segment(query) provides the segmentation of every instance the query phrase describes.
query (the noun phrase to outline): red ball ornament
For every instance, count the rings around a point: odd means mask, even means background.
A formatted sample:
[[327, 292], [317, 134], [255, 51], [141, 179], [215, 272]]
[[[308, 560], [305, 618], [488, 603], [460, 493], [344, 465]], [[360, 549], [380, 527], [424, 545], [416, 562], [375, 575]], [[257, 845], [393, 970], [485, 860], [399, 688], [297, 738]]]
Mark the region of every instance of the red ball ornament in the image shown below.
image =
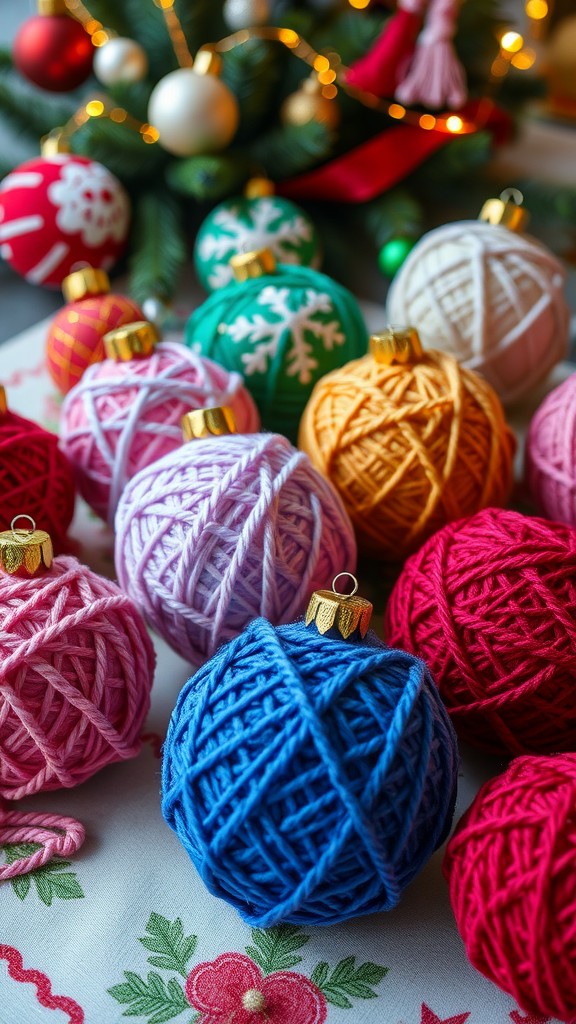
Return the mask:
[[[91, 72], [94, 54], [94, 48], [91, 38], [79, 22], [65, 13], [60, 14], [48, 13], [37, 15], [27, 20], [19, 30], [13, 45], [13, 57], [15, 66], [26, 79], [43, 89], [54, 92], [67, 92], [76, 88], [87, 80]], [[60, 4], [42, 5], [47, 11], [62, 9]]]
[[111, 294], [109, 279], [104, 271], [87, 268], [71, 275], [63, 281], [64, 296], [70, 300], [56, 315], [50, 326], [46, 343], [46, 365], [54, 383], [61, 393], [65, 394], [78, 383], [88, 366], [105, 359], [104, 335], [110, 331], [129, 323], [143, 320], [144, 316], [139, 306], [130, 299], [122, 295]]
[[74, 515], [75, 485], [72, 467], [58, 444], [58, 437], [33, 422], [8, 410], [4, 389], [0, 386], [0, 532], [9, 529], [12, 520], [24, 511], [36, 521], [38, 528], [50, 533], [57, 552], [69, 550], [67, 531]]
[[31, 283], [57, 288], [71, 272], [87, 265], [108, 270], [115, 264], [126, 246], [130, 219], [130, 203], [126, 192], [116, 177], [102, 165], [82, 156], [60, 153], [49, 156], [37, 157], [21, 165], [4, 179], [0, 186], [0, 255], [20, 274]]

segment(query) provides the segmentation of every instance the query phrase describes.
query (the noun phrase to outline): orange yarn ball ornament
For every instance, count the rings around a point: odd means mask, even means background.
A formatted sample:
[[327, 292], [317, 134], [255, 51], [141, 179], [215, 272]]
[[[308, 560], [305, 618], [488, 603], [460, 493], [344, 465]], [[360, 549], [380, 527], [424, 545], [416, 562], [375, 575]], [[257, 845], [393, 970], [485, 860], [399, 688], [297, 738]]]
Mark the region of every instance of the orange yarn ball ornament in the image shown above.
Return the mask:
[[329, 373], [316, 384], [300, 424], [299, 445], [336, 487], [354, 524], [360, 549], [393, 560], [401, 559], [447, 522], [469, 515], [485, 507], [505, 504], [512, 487], [515, 440], [506, 423], [501, 404], [492, 387], [475, 373], [463, 368], [453, 357], [433, 350], [423, 353], [416, 330], [391, 329], [370, 339], [372, 354]]

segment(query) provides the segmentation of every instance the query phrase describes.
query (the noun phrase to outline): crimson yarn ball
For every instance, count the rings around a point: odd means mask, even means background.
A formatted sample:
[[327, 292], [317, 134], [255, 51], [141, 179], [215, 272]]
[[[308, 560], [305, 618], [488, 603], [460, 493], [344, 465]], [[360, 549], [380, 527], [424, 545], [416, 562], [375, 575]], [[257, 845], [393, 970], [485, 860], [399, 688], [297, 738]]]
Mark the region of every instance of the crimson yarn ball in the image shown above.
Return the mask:
[[29, 18], [20, 28], [13, 45], [13, 58], [15, 66], [26, 79], [45, 90], [56, 92], [69, 92], [85, 82], [91, 73], [94, 54], [94, 47], [90, 37], [81, 24], [73, 18], [65, 15], [39, 15]]
[[451, 904], [468, 957], [475, 968], [516, 1000], [520, 1007], [542, 1020], [556, 1018], [571, 1022], [576, 1016], [576, 830], [576, 754], [568, 753], [551, 757], [524, 756], [514, 760], [503, 774], [484, 785], [460, 822], [447, 848], [443, 868], [449, 887]]
[[546, 517], [576, 526], [576, 373], [572, 375], [547, 395], [538, 408], [531, 421], [526, 442], [526, 479], [531, 496], [539, 510]]
[[130, 200], [120, 181], [102, 164], [82, 156], [61, 153], [48, 156], [37, 157], [22, 164], [4, 178], [0, 185], [0, 254], [13, 269], [32, 284], [58, 288], [70, 273], [88, 265], [94, 268], [112, 269], [126, 247], [130, 222]]
[[407, 561], [391, 595], [385, 616], [386, 641], [418, 655], [428, 664], [460, 737], [489, 752], [520, 754], [576, 750], [576, 531], [562, 524], [529, 517], [513, 511], [492, 508], [444, 527]]
[[56, 551], [62, 551], [68, 548], [67, 531], [74, 515], [75, 497], [75, 483], [73, 470], [67, 458], [59, 447], [58, 437], [32, 422], [10, 411], [2, 412], [0, 407], [0, 530], [8, 530], [13, 518], [24, 513], [34, 519], [38, 527], [51, 535]]
[[138, 609], [114, 583], [94, 573], [70, 556], [55, 558], [50, 569], [29, 579], [0, 573], [0, 795], [14, 801], [39, 791], [79, 785], [107, 764], [136, 756], [141, 746], [140, 731], [148, 711], [155, 664], [155, 652]]

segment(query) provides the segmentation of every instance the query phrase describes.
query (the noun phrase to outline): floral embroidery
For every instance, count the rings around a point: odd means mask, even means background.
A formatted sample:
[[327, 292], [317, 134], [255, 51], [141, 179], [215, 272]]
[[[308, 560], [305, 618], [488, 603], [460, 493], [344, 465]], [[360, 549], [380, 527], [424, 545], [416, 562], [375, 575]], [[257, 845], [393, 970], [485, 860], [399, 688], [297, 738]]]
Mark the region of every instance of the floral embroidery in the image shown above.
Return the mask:
[[421, 1013], [421, 1024], [464, 1024], [470, 1016], [470, 1012], [466, 1012], [458, 1015], [443, 1019], [437, 1016], [426, 1004], [422, 1004]]
[[[32, 883], [39, 898], [46, 906], [51, 906], [54, 899], [70, 900], [84, 898], [84, 893], [75, 873], [66, 871], [71, 865], [70, 861], [54, 857], [49, 863], [24, 875], [11, 879], [12, 888], [20, 900], [24, 901], [32, 889]], [[18, 860], [31, 854], [41, 847], [38, 843], [22, 843], [20, 844], [4, 844], [0, 848], [4, 853], [7, 864], [11, 864]]]
[[45, 1008], [51, 1010], [58, 1010], [67, 1014], [68, 1018], [68, 1024], [84, 1024], [85, 1018], [84, 1011], [73, 998], [57, 995], [52, 992], [52, 984], [46, 974], [36, 969], [25, 968], [21, 953], [12, 946], [0, 945], [0, 959], [7, 961], [9, 976], [15, 981], [19, 983], [33, 984], [36, 989], [36, 998], [38, 1003]]
[[[352, 1008], [354, 999], [376, 998], [378, 994], [374, 989], [387, 974], [387, 968], [368, 962], [357, 965], [355, 956], [346, 957], [332, 968], [328, 963], [320, 962], [309, 977], [292, 969], [303, 960], [298, 951], [311, 939], [299, 926], [287, 925], [266, 930], [252, 929], [252, 944], [246, 947], [246, 953], [228, 952], [192, 967], [190, 963], [197, 946], [197, 936], [186, 936], [181, 919], [171, 920], [152, 912], [140, 943], [149, 951], [148, 963], [153, 967], [173, 973], [167, 979], [154, 970], [143, 976], [133, 971], [124, 971], [124, 981], [108, 990], [109, 994], [125, 1007], [123, 1016], [146, 1018], [148, 1024], [161, 1024], [194, 1010], [194, 1015], [183, 1020], [182, 1024], [275, 1024], [323, 1024], [327, 1020], [329, 1003], [344, 1009]], [[447, 1024], [461, 1024], [456, 1019]]]

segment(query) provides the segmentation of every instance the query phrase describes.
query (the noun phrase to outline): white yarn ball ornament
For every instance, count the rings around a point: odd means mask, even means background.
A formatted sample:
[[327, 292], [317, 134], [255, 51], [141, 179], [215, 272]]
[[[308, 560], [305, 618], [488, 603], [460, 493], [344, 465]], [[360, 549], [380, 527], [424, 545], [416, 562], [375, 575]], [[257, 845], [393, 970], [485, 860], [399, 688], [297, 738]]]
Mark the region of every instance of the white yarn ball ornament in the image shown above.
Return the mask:
[[437, 228], [425, 235], [410, 253], [393, 281], [388, 297], [387, 312], [389, 323], [415, 324], [425, 345], [453, 354], [466, 367], [480, 373], [495, 389], [503, 402], [510, 403], [521, 397], [547, 376], [552, 367], [566, 356], [569, 333], [569, 311], [563, 290], [565, 274], [561, 264], [549, 250], [535, 240], [502, 227], [479, 221], [464, 221]]
[[101, 46], [96, 48], [93, 66], [94, 73], [101, 83], [108, 86], [113, 86], [118, 84], [140, 82], [145, 78], [148, 72], [149, 64], [147, 54], [141, 45], [131, 38], [119, 37], [113, 37]]
[[269, 20], [271, 12], [268, 0], [225, 0], [223, 11], [224, 19], [228, 27], [234, 31], [253, 26], [266, 24]]
[[237, 101], [231, 91], [217, 75], [197, 73], [194, 69], [185, 67], [170, 73], [158, 82], [151, 95], [148, 110], [149, 121], [156, 127], [160, 134], [160, 143], [164, 149], [177, 156], [189, 156], [222, 150], [230, 143], [238, 127], [239, 113]]

